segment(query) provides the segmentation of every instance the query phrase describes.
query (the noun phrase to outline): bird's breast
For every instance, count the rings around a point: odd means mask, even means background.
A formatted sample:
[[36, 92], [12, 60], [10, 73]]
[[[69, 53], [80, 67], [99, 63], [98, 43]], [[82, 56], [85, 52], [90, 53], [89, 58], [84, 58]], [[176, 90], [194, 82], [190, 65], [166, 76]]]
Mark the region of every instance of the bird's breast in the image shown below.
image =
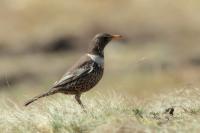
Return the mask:
[[85, 84], [83, 88], [82, 89], [83, 92], [87, 91], [94, 87], [101, 79], [103, 75], [104, 69], [104, 68], [100, 66], [96, 63], [93, 65], [93, 71], [92, 69], [91, 73], [89, 73], [86, 77], [87, 81], [85, 81]]

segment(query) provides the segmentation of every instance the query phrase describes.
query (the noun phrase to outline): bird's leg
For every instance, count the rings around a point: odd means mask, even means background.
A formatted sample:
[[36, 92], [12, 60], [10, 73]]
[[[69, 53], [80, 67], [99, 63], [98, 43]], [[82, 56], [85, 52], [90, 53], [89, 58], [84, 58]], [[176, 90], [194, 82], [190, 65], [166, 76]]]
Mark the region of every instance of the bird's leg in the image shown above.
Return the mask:
[[81, 95], [82, 94], [76, 94], [75, 97], [76, 100], [80, 106], [84, 109], [85, 109], [85, 108], [80, 99]]

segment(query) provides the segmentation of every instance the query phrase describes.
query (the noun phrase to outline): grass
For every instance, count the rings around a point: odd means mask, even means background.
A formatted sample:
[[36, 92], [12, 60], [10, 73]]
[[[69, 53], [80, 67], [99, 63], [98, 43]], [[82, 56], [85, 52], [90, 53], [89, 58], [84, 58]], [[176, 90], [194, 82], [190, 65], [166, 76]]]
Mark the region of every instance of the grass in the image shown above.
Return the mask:
[[[190, 88], [186, 89], [183, 89], [167, 94], [160, 95], [148, 100], [142, 101], [138, 99], [134, 99], [129, 97], [125, 97], [113, 92], [103, 96], [101, 93], [97, 94], [91, 98], [81, 97], [87, 108], [87, 114], [77, 104], [72, 97], [67, 97], [63, 95], [48, 97], [50, 98], [45, 98], [26, 108], [16, 105], [15, 102], [5, 98], [1, 98], [0, 123], [0, 130], [6, 133], [36, 133], [34, 132], [43, 133], [85, 133], [90, 132], [99, 133], [103, 132], [114, 133], [147, 132], [198, 132], [200, 129], [199, 125], [200, 119], [199, 114], [200, 116], [200, 89], [196, 88]], [[172, 108], [175, 110], [171, 114], [165, 110]]]

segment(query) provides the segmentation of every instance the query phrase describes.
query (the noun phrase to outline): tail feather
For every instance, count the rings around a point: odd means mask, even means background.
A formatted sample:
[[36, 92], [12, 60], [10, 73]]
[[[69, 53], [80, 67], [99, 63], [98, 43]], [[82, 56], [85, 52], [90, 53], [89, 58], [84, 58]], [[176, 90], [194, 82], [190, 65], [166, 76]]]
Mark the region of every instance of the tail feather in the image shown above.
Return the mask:
[[35, 97], [31, 99], [26, 102], [25, 102], [24, 106], [28, 106], [30, 104], [39, 99], [53, 94], [54, 93], [49, 92], [45, 92], [47, 93], [44, 93]]

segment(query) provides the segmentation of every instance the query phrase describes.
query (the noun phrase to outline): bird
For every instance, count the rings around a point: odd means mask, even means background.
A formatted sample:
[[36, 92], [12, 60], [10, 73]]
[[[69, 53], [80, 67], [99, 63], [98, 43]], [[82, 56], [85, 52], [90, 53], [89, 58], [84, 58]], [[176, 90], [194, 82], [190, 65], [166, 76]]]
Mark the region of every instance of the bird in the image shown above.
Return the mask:
[[87, 53], [82, 56], [62, 77], [62, 78], [54, 83], [50, 89], [39, 95], [34, 97], [26, 102], [25, 102], [24, 106], [27, 106], [37, 100], [44, 97], [52, 95], [57, 93], [61, 93], [69, 95], [74, 95], [77, 102], [82, 108], [85, 108], [80, 98], [82, 93], [86, 92], [93, 88], [102, 78], [104, 71], [104, 49], [108, 43], [112, 40], [118, 40], [124, 38], [120, 35], [114, 35], [106, 33], [99, 33], [94, 36], [89, 45], [89, 47]]

